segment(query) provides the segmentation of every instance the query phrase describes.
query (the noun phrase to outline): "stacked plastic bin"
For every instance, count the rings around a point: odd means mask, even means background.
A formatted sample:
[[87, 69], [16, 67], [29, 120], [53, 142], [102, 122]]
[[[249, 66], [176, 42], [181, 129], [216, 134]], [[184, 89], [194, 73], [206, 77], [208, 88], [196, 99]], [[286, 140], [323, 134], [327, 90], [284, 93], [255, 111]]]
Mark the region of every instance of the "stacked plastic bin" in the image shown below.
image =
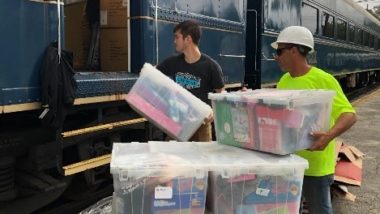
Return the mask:
[[196, 97], [188, 91], [163, 74], [158, 70], [149, 64], [145, 64], [140, 73], [140, 77], [139, 78], [130, 91], [127, 97], [127, 101], [134, 110], [142, 115], [174, 139], [181, 141], [187, 141], [201, 125], [204, 119], [208, 117], [212, 112], [211, 107]]
[[114, 144], [112, 155], [111, 168], [114, 180], [113, 212], [118, 213], [170, 214], [174, 213], [189, 214], [205, 214], [205, 202], [207, 193], [208, 207], [212, 213], [219, 214], [298, 213], [301, 194], [304, 169], [308, 166], [307, 161], [295, 155], [283, 156], [277, 156], [231, 147], [214, 142], [210, 143], [194, 142], [151, 142], [147, 143]]
[[335, 92], [327, 90], [286, 90], [262, 89], [248, 92], [236, 93], [209, 94], [209, 98], [211, 99], [214, 112], [216, 134], [217, 140], [221, 143], [266, 152], [282, 155], [293, 153], [298, 150], [309, 148], [313, 141], [310, 135], [311, 131], [324, 131], [328, 130], [330, 123], [331, 105]]
[[307, 161], [295, 155], [279, 156], [236, 148], [220, 144], [214, 146], [209, 148], [211, 150], [204, 149], [206, 153], [210, 153], [210, 162], [213, 166], [209, 175], [208, 206], [211, 212], [215, 214], [265, 214], [269, 213], [296, 214], [299, 212], [300, 201], [301, 197], [304, 171], [308, 166]]
[[205, 165], [203, 164], [208, 162], [199, 154], [190, 149], [184, 150], [173, 147], [177, 143], [168, 143], [165, 147], [172, 150], [161, 151], [156, 147], [146, 143], [136, 143], [114, 144], [112, 153], [111, 170], [114, 182], [113, 207], [113, 213], [144, 214], [167, 214], [172, 213], [203, 214], [205, 210], [205, 202], [206, 198], [208, 173]]

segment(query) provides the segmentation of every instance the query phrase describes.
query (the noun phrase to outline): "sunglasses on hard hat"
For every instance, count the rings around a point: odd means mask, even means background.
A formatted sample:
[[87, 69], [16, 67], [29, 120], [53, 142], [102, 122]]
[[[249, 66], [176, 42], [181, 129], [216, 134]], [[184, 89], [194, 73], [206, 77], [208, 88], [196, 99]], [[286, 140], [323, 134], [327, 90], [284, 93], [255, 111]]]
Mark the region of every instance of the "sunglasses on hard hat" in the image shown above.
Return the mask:
[[289, 46], [285, 47], [276, 49], [276, 55], [279, 56], [282, 54], [283, 50], [290, 49], [294, 47], [295, 46]]

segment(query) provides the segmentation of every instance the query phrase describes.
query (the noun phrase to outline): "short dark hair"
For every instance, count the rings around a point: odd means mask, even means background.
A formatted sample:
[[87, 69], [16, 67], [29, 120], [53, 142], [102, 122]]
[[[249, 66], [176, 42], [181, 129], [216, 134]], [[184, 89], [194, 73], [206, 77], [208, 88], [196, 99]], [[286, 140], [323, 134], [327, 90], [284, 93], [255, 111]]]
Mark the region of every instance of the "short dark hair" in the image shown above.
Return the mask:
[[311, 50], [312, 49], [308, 47], [303, 45], [296, 45], [297, 48], [300, 54], [306, 57]]
[[200, 27], [197, 21], [193, 20], [186, 20], [188, 21], [179, 22], [181, 23], [177, 24], [173, 30], [173, 33], [180, 31], [180, 32], [184, 37], [191, 36], [192, 40], [193, 40], [194, 44], [198, 45], [201, 37], [202, 32]]

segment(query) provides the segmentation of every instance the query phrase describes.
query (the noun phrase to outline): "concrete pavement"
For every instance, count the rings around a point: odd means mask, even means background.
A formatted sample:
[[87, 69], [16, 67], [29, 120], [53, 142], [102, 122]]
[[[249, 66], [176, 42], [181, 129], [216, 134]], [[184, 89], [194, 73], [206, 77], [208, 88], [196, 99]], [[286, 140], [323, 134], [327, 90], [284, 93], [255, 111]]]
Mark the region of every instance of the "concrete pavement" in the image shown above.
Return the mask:
[[356, 201], [352, 202], [337, 198], [333, 199], [334, 214], [380, 214], [380, 88], [352, 102], [357, 112], [358, 120], [354, 126], [340, 137], [347, 144], [355, 146], [365, 154], [363, 162], [363, 178], [361, 187], [352, 186], [348, 186], [350, 192], [357, 196]]

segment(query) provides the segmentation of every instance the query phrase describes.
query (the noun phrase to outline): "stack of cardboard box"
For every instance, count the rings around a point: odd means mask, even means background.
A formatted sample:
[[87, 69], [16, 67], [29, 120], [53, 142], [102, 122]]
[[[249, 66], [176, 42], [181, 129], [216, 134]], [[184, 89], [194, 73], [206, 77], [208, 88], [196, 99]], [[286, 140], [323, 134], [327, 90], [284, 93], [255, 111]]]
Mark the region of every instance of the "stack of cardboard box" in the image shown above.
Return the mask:
[[104, 71], [128, 71], [128, 21], [129, 0], [100, 0], [100, 49], [101, 69]]
[[80, 70], [85, 68], [87, 62], [90, 45], [91, 37], [91, 32], [89, 22], [86, 15], [86, 0], [76, 1], [73, 3], [65, 5], [65, 48], [73, 53], [73, 63], [74, 69]]

